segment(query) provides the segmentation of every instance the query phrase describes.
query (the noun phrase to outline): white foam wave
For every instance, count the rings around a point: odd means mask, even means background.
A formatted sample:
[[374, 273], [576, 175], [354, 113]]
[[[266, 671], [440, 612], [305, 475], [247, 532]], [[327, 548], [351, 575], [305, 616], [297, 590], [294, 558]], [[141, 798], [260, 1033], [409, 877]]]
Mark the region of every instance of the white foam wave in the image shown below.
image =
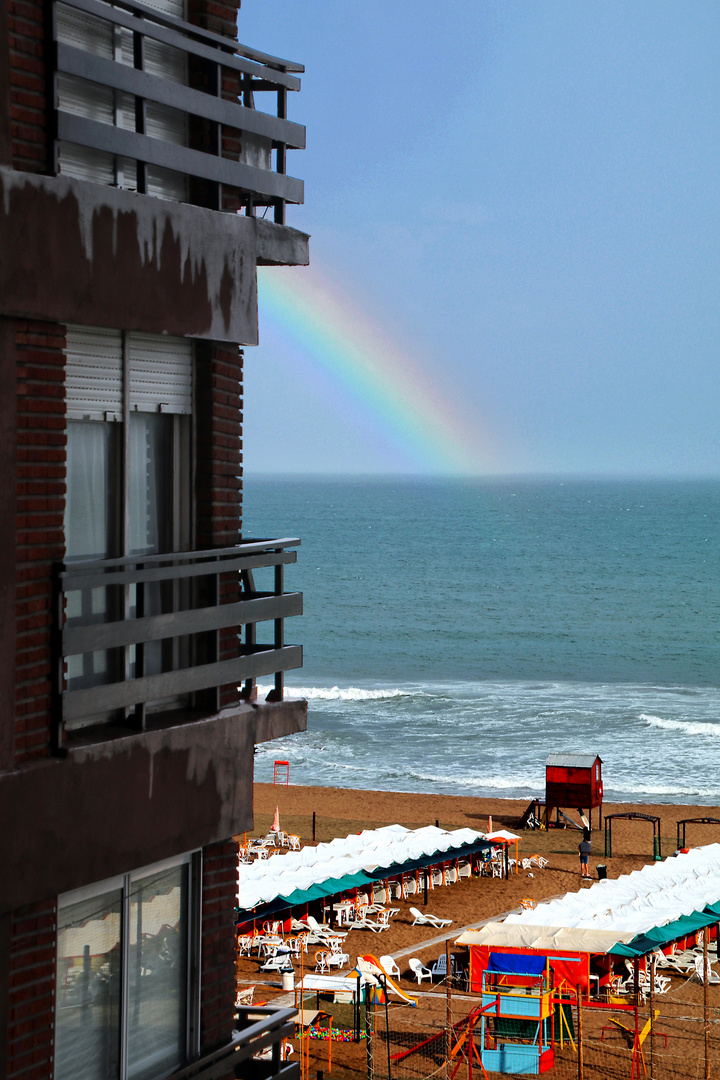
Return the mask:
[[720, 794], [719, 788], [707, 788], [699, 786], [685, 786], [657, 784], [651, 782], [637, 785], [630, 783], [623, 787], [618, 786], [612, 787], [605, 786], [604, 798], [608, 801], [631, 801], [638, 797], [669, 797], [673, 801], [678, 801], [679, 796], [708, 798], [717, 799]]
[[[326, 701], [343, 701], [348, 702], [375, 701], [414, 696], [416, 692], [397, 688], [377, 689], [370, 690], [355, 687], [341, 688], [336, 685], [330, 688], [324, 687], [287, 687], [288, 694], [309, 700]], [[272, 686], [262, 687], [258, 685], [258, 692], [263, 694], [271, 690]]]
[[682, 732], [683, 734], [716, 737], [720, 736], [720, 723], [688, 722], [665, 719], [651, 714], [640, 713], [640, 717], [648, 726], [664, 730]]
[[436, 774], [407, 770], [406, 777], [410, 779], [414, 779], [451, 786], [459, 784], [469, 786], [478, 789], [489, 789], [501, 791], [540, 791], [544, 783], [544, 778], [536, 776], [522, 775], [485, 776], [480, 773], [470, 775], [456, 774]]

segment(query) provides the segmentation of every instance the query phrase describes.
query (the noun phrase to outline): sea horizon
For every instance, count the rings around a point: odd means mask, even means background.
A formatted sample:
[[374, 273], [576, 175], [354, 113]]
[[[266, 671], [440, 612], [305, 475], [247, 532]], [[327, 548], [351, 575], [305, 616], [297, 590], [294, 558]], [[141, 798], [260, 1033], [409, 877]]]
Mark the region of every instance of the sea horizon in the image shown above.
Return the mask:
[[304, 783], [383, 790], [421, 790], [527, 799], [543, 792], [546, 754], [574, 749], [601, 754], [607, 801], [720, 803], [720, 668], [718, 664], [720, 483], [717, 479], [497, 478], [380, 477], [380, 483], [352, 476], [297, 479], [277, 476], [247, 479], [245, 516], [253, 535], [300, 536], [297, 567], [288, 568], [285, 587], [305, 592], [305, 616], [286, 625], [286, 638], [304, 644], [306, 667], [287, 676], [288, 691], [309, 699], [308, 732], [257, 750], [257, 779], [270, 776], [273, 758], [286, 758]]

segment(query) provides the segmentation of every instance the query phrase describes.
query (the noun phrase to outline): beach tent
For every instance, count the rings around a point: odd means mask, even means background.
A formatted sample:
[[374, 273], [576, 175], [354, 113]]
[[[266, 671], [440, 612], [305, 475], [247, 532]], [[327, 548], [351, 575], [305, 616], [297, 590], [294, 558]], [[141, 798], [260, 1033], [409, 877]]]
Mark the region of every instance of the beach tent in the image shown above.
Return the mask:
[[398, 824], [341, 838], [296, 852], [283, 853], [249, 864], [240, 864], [238, 871], [238, 909], [241, 916], [261, 918], [279, 911], [359, 888], [366, 890], [375, 882], [393, 878], [444, 862], [472, 856], [493, 846], [479, 834], [469, 829], [446, 831], [433, 826], [410, 830]]
[[[491, 922], [478, 929], [464, 932], [455, 943], [470, 947], [471, 988], [478, 989], [491, 951], [531, 951], [549, 957], [556, 979], [587, 988], [590, 980], [590, 958], [604, 955], [631, 958], [640, 957], [720, 922], [720, 845], [712, 843], [612, 880], [603, 880], [586, 889], [510, 915], [502, 922]], [[604, 969], [609, 972], [609, 960]]]

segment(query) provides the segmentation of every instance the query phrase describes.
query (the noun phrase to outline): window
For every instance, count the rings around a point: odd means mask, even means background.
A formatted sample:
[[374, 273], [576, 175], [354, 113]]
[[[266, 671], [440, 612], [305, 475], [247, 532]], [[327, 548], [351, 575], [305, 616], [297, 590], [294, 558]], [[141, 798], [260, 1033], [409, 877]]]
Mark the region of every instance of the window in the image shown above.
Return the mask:
[[[191, 471], [192, 343], [185, 339], [82, 327], [67, 327], [67, 492], [65, 514], [66, 562], [188, 550], [191, 542]], [[66, 686], [73, 691], [140, 675], [152, 675], [179, 667], [187, 644], [177, 639], [147, 643], [140, 652], [134, 645], [68, 657]], [[140, 611], [147, 616], [177, 610], [182, 598], [149, 583], [144, 586], [97, 588], [68, 592], [66, 614], [68, 626], [107, 622]], [[150, 703], [154, 709], [177, 707], [179, 700]], [[98, 716], [82, 723], [98, 723], [111, 717]]]
[[199, 912], [193, 889], [199, 881], [199, 855], [189, 856], [140, 871], [59, 898], [58, 932], [55, 1080], [158, 1080], [184, 1064], [197, 1050], [198, 994], [196, 928]]

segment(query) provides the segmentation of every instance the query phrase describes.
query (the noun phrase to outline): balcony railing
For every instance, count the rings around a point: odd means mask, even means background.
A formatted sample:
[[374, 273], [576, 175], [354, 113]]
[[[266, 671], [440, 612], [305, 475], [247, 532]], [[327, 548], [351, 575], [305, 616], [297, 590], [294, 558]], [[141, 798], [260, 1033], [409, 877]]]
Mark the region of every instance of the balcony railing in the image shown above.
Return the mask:
[[[282, 1060], [282, 1040], [294, 1038], [296, 1010], [260, 1006], [241, 1008], [236, 1017], [239, 1029], [232, 1041], [197, 1060], [172, 1076], [173, 1080], [223, 1080], [232, 1069], [236, 1077], [246, 1078], [250, 1080], [298, 1080], [300, 1064]], [[254, 1056], [264, 1051], [268, 1055], [262, 1059]]]
[[[98, 54], [102, 50], [79, 48], [58, 38], [58, 1], [52, 5], [55, 72], [114, 91], [116, 102], [126, 94], [135, 99], [132, 122], [105, 122], [58, 104], [57, 86], [55, 92], [55, 149], [62, 141], [137, 162], [137, 191], [145, 191], [145, 169], [149, 166], [176, 172], [196, 182], [187, 199], [217, 210], [224, 207], [223, 193], [230, 189], [237, 194], [247, 214], [254, 215], [256, 206], [273, 206], [275, 221], [283, 223], [285, 203], [303, 203], [303, 181], [286, 175], [286, 149], [305, 147], [305, 127], [287, 120], [287, 93], [301, 89], [296, 73], [304, 71], [303, 65], [273, 57], [132, 0], [113, 0], [112, 6], [99, 0], [61, 0], [64, 9], [103, 20], [115, 35], [132, 35], [132, 51], [115, 48], [115, 60]], [[201, 137], [184, 145], [147, 133], [144, 113], [148, 103], [172, 109], [201, 124]], [[145, 42], [178, 51], [186, 60], [189, 84], [144, 70]], [[255, 108], [255, 94], [270, 93], [274, 102], [272, 113]], [[225, 137], [237, 143], [239, 133], [240, 148], [223, 145]]]
[[[283, 700], [284, 672], [302, 666], [302, 646], [284, 644], [284, 619], [302, 613], [302, 593], [284, 591], [284, 566], [296, 562], [298, 538], [247, 542], [230, 548], [59, 564], [56, 568], [56, 641], [55, 692], [56, 744], [60, 746], [67, 730], [101, 722], [120, 721], [142, 729], [148, 708], [195, 707], [209, 713], [220, 709], [220, 687], [241, 687], [242, 696], [251, 700], [256, 694], [255, 679], [272, 674], [275, 681], [269, 700]], [[257, 590], [254, 575], [264, 570], [272, 576], [272, 590]], [[257, 624], [272, 622], [272, 642], [258, 643]]]

